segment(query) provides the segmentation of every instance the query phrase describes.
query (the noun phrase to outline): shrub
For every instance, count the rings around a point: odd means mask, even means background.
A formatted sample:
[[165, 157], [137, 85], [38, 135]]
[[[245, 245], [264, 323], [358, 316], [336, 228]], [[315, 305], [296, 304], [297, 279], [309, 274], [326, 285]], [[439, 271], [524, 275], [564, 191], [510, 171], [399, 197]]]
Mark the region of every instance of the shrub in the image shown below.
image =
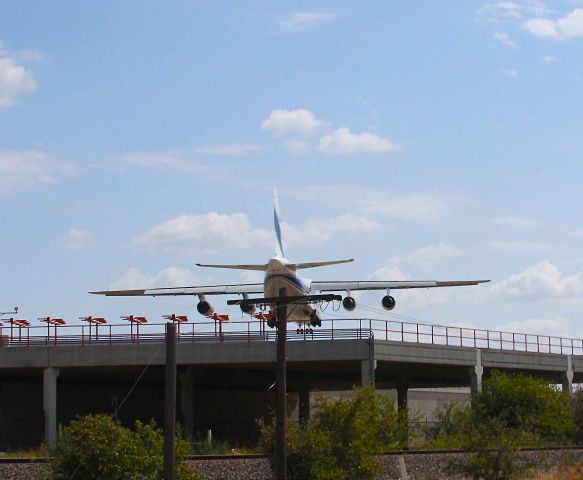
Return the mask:
[[[64, 428], [62, 435], [52, 452], [52, 478], [62, 478], [84, 480], [106, 479], [111, 480], [159, 480], [163, 473], [163, 436], [161, 430], [153, 424], [148, 425], [136, 422], [134, 431], [123, 427], [108, 415], [96, 414], [77, 418]], [[189, 445], [181, 438], [176, 438], [176, 478], [180, 480], [194, 480], [199, 478], [182, 460], [189, 452]]]
[[484, 383], [483, 391], [473, 397], [471, 406], [465, 407], [453, 405], [444, 406], [436, 413], [438, 421], [436, 425], [428, 429], [428, 440], [431, 446], [442, 448], [462, 448], [475, 452], [467, 461], [455, 464], [454, 469], [469, 474], [473, 479], [503, 480], [514, 478], [528, 467], [526, 460], [521, 460], [517, 454], [519, 447], [566, 444], [571, 440], [575, 431], [575, 427], [569, 406], [568, 396], [543, 380], [537, 379], [523, 375], [508, 375], [498, 372], [494, 372]]
[[[321, 480], [336, 479], [367, 480], [377, 478], [383, 471], [382, 465], [376, 460], [375, 455], [381, 452], [398, 448], [405, 437], [406, 423], [400, 417], [395, 408], [394, 402], [388, 397], [377, 394], [370, 388], [358, 388], [353, 391], [353, 395], [334, 399], [321, 397], [316, 401], [315, 412], [311, 419], [305, 424], [290, 423], [288, 429], [288, 475], [290, 480], [303, 480], [308, 479]], [[260, 422], [263, 448], [269, 453], [274, 465], [275, 433], [274, 423], [268, 424]]]

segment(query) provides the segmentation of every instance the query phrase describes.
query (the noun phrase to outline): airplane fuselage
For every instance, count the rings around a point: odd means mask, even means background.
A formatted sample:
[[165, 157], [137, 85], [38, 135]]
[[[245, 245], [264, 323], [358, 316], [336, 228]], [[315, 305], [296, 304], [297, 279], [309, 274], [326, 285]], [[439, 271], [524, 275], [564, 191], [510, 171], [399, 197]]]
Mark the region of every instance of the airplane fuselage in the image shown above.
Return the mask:
[[[277, 256], [270, 259], [265, 273], [264, 284], [264, 293], [266, 297], [278, 297], [281, 288], [286, 288], [286, 296], [301, 296], [310, 294], [310, 281], [302, 278], [297, 275], [295, 265], [289, 263], [286, 259]], [[288, 321], [302, 323], [313, 321], [317, 321], [319, 317], [318, 313], [310, 306], [306, 304], [299, 304], [288, 307]]]

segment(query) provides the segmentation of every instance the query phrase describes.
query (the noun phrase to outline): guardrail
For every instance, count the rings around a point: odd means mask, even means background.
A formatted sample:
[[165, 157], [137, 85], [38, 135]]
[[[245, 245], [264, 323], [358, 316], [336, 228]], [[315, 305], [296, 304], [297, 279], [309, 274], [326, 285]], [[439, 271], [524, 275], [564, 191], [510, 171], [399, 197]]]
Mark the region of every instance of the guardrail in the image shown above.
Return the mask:
[[[408, 322], [393, 320], [363, 319], [324, 319], [321, 327], [299, 326], [296, 330], [288, 329], [288, 341], [299, 341], [366, 339], [372, 337], [379, 340], [461, 347], [573, 355], [583, 355], [583, 339], [492, 330]], [[79, 345], [83, 346], [100, 345], [157, 343], [164, 341], [164, 323], [142, 324], [140, 330], [128, 332], [129, 326], [125, 324], [101, 324], [98, 329], [89, 325], [63, 325], [57, 330], [49, 330], [44, 326], [33, 326], [17, 329], [0, 328], [0, 348]], [[267, 328], [265, 322], [255, 320], [243, 321], [182, 323], [178, 325], [178, 342], [183, 343], [244, 341], [249, 342], [262, 342], [276, 340], [277, 330]]]

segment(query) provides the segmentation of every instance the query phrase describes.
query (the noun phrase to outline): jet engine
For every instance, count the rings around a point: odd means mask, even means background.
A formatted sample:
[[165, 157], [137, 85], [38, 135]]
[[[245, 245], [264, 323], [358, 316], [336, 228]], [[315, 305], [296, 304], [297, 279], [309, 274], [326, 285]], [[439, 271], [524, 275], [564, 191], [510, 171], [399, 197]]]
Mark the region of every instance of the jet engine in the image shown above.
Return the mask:
[[211, 304], [207, 301], [205, 300], [201, 300], [197, 305], [197, 310], [200, 314], [205, 316], [212, 315], [214, 311], [214, 309]]
[[251, 315], [254, 313], [255, 313], [256, 309], [254, 305], [248, 305], [240, 304], [240, 307], [243, 313]]
[[382, 298], [382, 305], [385, 310], [393, 310], [396, 304], [395, 298], [389, 295], [387, 295]]
[[356, 307], [356, 301], [353, 297], [349, 296], [347, 296], [342, 300], [342, 304], [345, 310], [349, 311], [353, 311]]

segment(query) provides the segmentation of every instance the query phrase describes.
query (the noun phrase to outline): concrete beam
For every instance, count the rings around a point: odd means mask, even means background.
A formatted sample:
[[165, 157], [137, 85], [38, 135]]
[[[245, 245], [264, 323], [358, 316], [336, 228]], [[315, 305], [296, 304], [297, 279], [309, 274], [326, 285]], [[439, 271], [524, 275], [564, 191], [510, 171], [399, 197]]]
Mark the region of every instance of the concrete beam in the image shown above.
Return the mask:
[[59, 369], [50, 367], [43, 370], [43, 399], [44, 421], [44, 437], [45, 441], [49, 446], [53, 446], [56, 444], [57, 436], [57, 380], [59, 373]]

